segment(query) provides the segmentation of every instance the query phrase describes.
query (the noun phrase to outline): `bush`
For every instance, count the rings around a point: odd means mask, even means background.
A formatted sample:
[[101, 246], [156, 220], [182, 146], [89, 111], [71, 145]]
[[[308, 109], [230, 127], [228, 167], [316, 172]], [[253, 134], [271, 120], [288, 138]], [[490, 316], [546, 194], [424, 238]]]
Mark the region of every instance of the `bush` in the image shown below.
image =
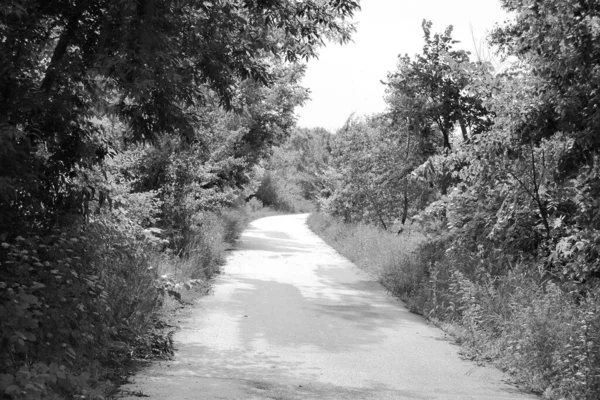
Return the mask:
[[239, 206], [241, 207], [223, 209], [218, 214], [207, 212], [195, 216], [195, 228], [190, 236], [186, 246], [176, 256], [171, 249], [157, 256], [159, 280], [162, 292], [176, 296], [180, 300], [184, 298], [192, 299], [194, 294], [188, 293], [195, 287], [205, 289], [210, 279], [220, 272], [220, 266], [224, 263], [226, 251], [238, 239], [250, 220], [267, 215], [274, 215], [274, 211], [262, 208], [254, 211], [252, 206]]
[[46, 236], [18, 237], [15, 243], [2, 243], [0, 254], [2, 277], [0, 296], [0, 318], [3, 322], [0, 331], [2, 350], [0, 354], [0, 391], [14, 398], [42, 398], [54, 394], [65, 397], [83, 395], [92, 398], [100, 396], [99, 383], [103, 378], [101, 366], [120, 362], [128, 356], [135, 342], [153, 326], [160, 304], [155, 285], [156, 273], [150, 261], [151, 249], [121, 232], [107, 221], [101, 221]]
[[264, 176], [262, 181], [256, 193], [256, 198], [265, 206], [274, 208], [275, 210], [292, 213], [304, 213], [314, 211], [314, 204], [309, 200], [303, 198], [300, 194], [296, 193], [297, 188], [292, 185], [288, 185], [280, 179], [271, 171], [267, 171]]
[[206, 289], [210, 278], [216, 274], [224, 261], [226, 248], [237, 239], [252, 217], [265, 212], [263, 208], [253, 211], [245, 206], [212, 212], [197, 213], [190, 218], [193, 223], [185, 246], [177, 251], [165, 247], [164, 232], [157, 228], [144, 228], [117, 209], [111, 212], [99, 211], [88, 221], [82, 221], [43, 236], [32, 234], [0, 245], [0, 395], [15, 399], [64, 398], [83, 396], [90, 399], [101, 398], [112, 385], [107, 382], [123, 372], [119, 370], [134, 360], [169, 356], [173, 353], [172, 330], [165, 329], [168, 314], [187, 300], [193, 300], [197, 288]]
[[238, 239], [248, 223], [250, 218], [248, 211], [245, 207], [241, 207], [237, 208], [225, 209], [220, 214], [220, 219], [222, 220], [224, 229], [224, 238], [225, 242], [232, 244]]
[[173, 298], [181, 303], [183, 295], [195, 286], [205, 287], [208, 280], [218, 272], [227, 246], [237, 238], [249, 219], [245, 208], [224, 210], [220, 214], [208, 213], [196, 216], [196, 229], [186, 248], [176, 255], [170, 250], [161, 253], [162, 243], [154, 235], [150, 241], [143, 230], [125, 225], [108, 215], [70, 229], [45, 236], [18, 237], [14, 243], [1, 243], [0, 250], [1, 279], [0, 284], [0, 392], [12, 398], [49, 398], [54, 395], [61, 398], [83, 395], [87, 398], [99, 398], [105, 390], [103, 381], [132, 358], [165, 357], [172, 353], [171, 331], [162, 331], [164, 317], [162, 308], [165, 300]]

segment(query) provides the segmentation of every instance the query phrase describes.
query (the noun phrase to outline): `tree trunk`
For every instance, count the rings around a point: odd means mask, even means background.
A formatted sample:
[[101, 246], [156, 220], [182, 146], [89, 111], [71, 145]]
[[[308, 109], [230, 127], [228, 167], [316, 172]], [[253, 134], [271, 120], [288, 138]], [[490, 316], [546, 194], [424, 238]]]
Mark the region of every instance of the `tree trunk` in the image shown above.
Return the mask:
[[79, 26], [79, 21], [87, 6], [89, 0], [81, 0], [77, 2], [72, 14], [69, 18], [66, 26], [61, 35], [55, 48], [51, 59], [39, 89], [45, 92], [49, 92], [57, 79], [58, 73], [58, 68], [61, 63], [63, 58], [66, 53], [69, 44], [74, 37]]
[[[402, 225], [404, 225], [407, 218], [408, 208], [408, 175], [405, 179], [404, 185], [403, 202], [403, 207], [402, 222], [401, 220]], [[410, 132], [407, 133], [406, 152], [406, 160], [408, 160], [410, 155]]]
[[443, 136], [443, 141], [445, 150], [446, 149], [451, 150], [451, 145], [448, 131], [444, 129], [441, 129]]
[[404, 225], [406, 221], [407, 217], [408, 209], [408, 198], [407, 194], [408, 190], [407, 185], [408, 187], [408, 182], [406, 182], [405, 187], [403, 198], [403, 211], [401, 223]]
[[379, 219], [382, 225], [383, 229], [387, 231], [387, 225], [384, 221], [381, 215], [379, 213]]
[[462, 135], [464, 143], [468, 142], [469, 139], [465, 121], [461, 114], [461, 116], [459, 118], [459, 123], [461, 130]]

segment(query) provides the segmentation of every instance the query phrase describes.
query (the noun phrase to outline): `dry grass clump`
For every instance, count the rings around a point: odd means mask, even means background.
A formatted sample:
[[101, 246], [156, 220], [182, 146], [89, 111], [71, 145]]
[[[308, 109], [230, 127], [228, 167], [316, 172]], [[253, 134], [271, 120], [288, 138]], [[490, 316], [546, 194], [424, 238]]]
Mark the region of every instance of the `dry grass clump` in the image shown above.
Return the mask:
[[308, 219], [308, 226], [320, 235], [338, 251], [362, 269], [376, 276], [385, 277], [399, 274], [407, 277], [412, 274], [409, 268], [401, 268], [410, 263], [419, 244], [424, 240], [424, 236], [415, 231], [406, 230], [401, 236], [371, 225], [359, 224], [345, 224], [323, 213], [312, 213]]

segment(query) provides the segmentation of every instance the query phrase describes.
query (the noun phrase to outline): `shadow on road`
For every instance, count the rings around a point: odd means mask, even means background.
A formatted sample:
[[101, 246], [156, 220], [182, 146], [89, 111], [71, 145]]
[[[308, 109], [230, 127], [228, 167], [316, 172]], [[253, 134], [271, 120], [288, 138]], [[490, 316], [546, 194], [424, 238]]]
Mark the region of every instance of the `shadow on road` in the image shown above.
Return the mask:
[[239, 250], [250, 250], [271, 252], [278, 253], [310, 253], [314, 251], [314, 246], [299, 244], [298, 241], [291, 239], [290, 236], [284, 233], [275, 231], [261, 231], [254, 229], [249, 229], [241, 239], [238, 246]]

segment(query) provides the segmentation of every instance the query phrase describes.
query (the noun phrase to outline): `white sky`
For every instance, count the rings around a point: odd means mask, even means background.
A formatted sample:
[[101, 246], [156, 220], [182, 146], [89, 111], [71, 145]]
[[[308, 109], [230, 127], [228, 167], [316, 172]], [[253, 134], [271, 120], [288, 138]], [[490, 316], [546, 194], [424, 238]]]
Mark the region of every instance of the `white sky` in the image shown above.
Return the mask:
[[432, 33], [443, 32], [448, 25], [454, 26], [453, 38], [462, 42], [455, 47], [472, 51], [474, 46], [471, 37], [470, 25], [472, 24], [476, 37], [483, 38], [496, 22], [503, 22], [508, 16], [501, 8], [498, 0], [361, 0], [361, 11], [354, 16], [358, 26], [353, 38], [354, 42], [343, 46], [331, 43], [319, 50], [320, 58], [309, 61], [302, 85], [310, 89], [312, 98], [301, 108], [297, 109], [298, 127], [322, 127], [334, 131], [342, 126], [352, 112], [361, 115], [384, 111], [384, 85], [379, 82], [386, 79], [387, 73], [395, 70], [398, 55], [421, 53], [423, 45], [422, 19], [433, 21]]

